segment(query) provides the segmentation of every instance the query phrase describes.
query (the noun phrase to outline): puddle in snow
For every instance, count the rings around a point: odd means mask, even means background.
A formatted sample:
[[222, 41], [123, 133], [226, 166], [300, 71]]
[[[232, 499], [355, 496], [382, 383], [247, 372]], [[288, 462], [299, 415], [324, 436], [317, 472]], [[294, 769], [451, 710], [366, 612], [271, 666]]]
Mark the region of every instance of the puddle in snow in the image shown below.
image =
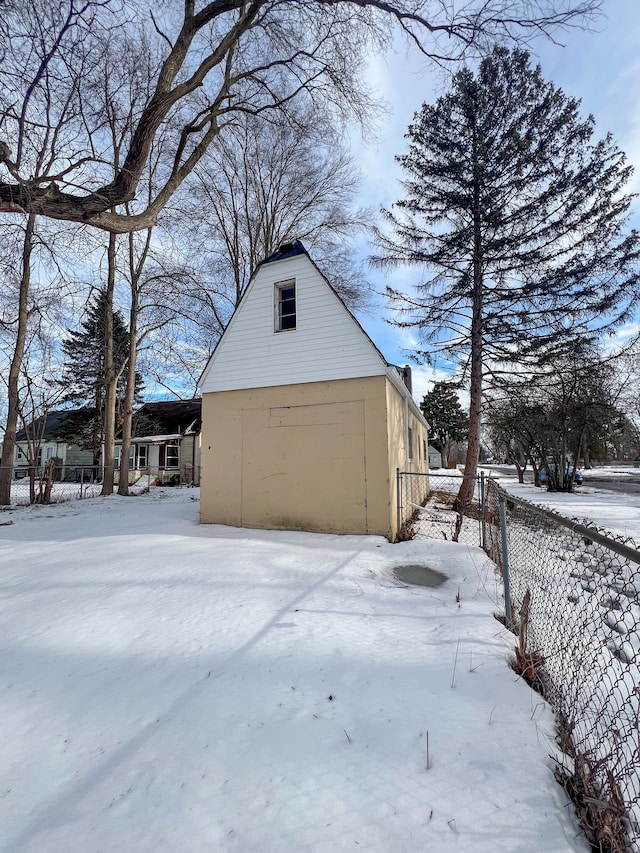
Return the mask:
[[438, 587], [448, 579], [446, 575], [427, 566], [422, 565], [412, 564], [413, 565], [397, 566], [393, 571], [396, 579], [406, 584], [428, 587]]

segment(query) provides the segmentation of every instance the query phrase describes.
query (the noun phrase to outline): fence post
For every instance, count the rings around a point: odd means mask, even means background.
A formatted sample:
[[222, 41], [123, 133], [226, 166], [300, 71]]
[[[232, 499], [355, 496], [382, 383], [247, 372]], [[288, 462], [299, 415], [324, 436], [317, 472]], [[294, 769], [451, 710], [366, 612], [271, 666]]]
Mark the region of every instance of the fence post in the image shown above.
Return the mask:
[[83, 467], [81, 470], [81, 478], [80, 495], [80, 499], [84, 498], [83, 497], [83, 491], [85, 479], [85, 470]]
[[401, 483], [401, 473], [399, 468], [397, 468], [396, 471], [397, 505], [397, 533], [399, 534], [400, 530], [402, 526], [402, 506]]
[[508, 545], [507, 536], [506, 508], [504, 498], [501, 494], [499, 497], [499, 511], [501, 534], [501, 557], [502, 569], [505, 597], [505, 617], [507, 628], [511, 627], [512, 620], [510, 590], [509, 573]]
[[486, 525], [485, 520], [486, 504], [486, 500], [485, 487], [486, 489], [485, 475], [484, 471], [481, 471], [480, 476], [480, 511], [481, 533], [481, 548], [484, 550], [486, 546]]

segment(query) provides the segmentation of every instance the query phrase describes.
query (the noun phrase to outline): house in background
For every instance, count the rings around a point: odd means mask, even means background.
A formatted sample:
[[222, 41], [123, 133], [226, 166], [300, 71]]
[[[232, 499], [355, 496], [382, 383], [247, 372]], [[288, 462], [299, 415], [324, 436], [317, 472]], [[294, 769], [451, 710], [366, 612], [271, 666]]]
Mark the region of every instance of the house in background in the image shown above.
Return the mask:
[[[298, 241], [284, 246], [257, 268], [241, 301], [200, 378], [203, 400], [201, 522], [247, 527], [297, 529], [329, 533], [378, 534], [394, 539], [397, 533], [396, 470], [428, 473], [427, 424], [410, 391], [410, 369], [389, 365]], [[429, 479], [425, 476], [423, 492], [426, 497]]]
[[432, 469], [439, 469], [441, 466], [441, 455], [440, 451], [436, 449], [433, 445], [429, 444], [428, 449], [429, 467]]
[[[133, 418], [129, 468], [132, 481], [143, 474], [149, 474], [162, 483], [171, 484], [185, 483], [200, 485], [200, 437], [202, 404], [200, 399], [147, 402], [133, 414]], [[119, 467], [122, 440], [117, 436], [115, 452], [117, 470]]]
[[42, 468], [54, 458], [56, 461], [56, 479], [71, 481], [79, 480], [83, 476], [82, 471], [90, 471], [93, 464], [93, 455], [91, 449], [84, 449], [77, 444], [69, 442], [65, 436], [81, 433], [91, 422], [94, 416], [94, 410], [89, 408], [82, 408], [73, 410], [57, 410], [35, 419], [29, 426], [18, 431], [16, 435], [16, 443], [14, 453], [15, 477], [27, 476], [29, 462], [29, 443], [34, 447], [37, 455], [35, 462], [37, 468]]

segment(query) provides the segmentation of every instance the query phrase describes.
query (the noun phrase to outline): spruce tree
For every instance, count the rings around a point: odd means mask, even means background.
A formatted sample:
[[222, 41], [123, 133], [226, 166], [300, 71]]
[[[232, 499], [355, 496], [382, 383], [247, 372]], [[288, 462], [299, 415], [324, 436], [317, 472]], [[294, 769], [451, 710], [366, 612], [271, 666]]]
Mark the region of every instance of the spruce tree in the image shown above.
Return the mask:
[[464, 441], [467, 437], [468, 425], [468, 418], [460, 403], [456, 392], [449, 382], [436, 382], [431, 392], [427, 393], [420, 404], [420, 408], [429, 424], [429, 436], [430, 442], [441, 454], [442, 466], [447, 467], [448, 457], [452, 443]]
[[[638, 301], [639, 235], [625, 227], [631, 198], [624, 190], [632, 171], [609, 135], [595, 141], [593, 117], [580, 117], [580, 103], [543, 78], [540, 68], [531, 66], [527, 52], [499, 47], [481, 62], [476, 72], [467, 67], [455, 74], [450, 91], [431, 105], [425, 103], [408, 130], [409, 152], [398, 158], [406, 174], [404, 198], [395, 205], [395, 212], [384, 211], [392, 236], [380, 235], [380, 264], [416, 264], [428, 272], [413, 295], [390, 291], [407, 313], [399, 324], [418, 328], [427, 347], [422, 355], [446, 354], [468, 381], [470, 393], [470, 422], [465, 474], [475, 476], [479, 455], [483, 380], [488, 366], [537, 361], [539, 354], [567, 347], [576, 336], [594, 337], [624, 321]], [[463, 508], [472, 500], [474, 482], [470, 477], [462, 485], [457, 502]]]
[[[62, 343], [65, 361], [61, 383], [65, 390], [63, 402], [79, 407], [90, 408], [94, 415], [75, 430], [72, 419], [68, 421], [70, 428], [60, 437], [81, 447], [92, 450], [94, 467], [99, 465], [104, 426], [105, 380], [105, 318], [106, 294], [101, 290], [89, 304], [86, 317], [77, 331], [68, 330], [68, 336]], [[129, 333], [121, 311], [113, 311], [113, 346], [115, 371], [118, 376], [116, 421], [120, 416], [126, 388], [124, 370], [129, 354]], [[138, 394], [142, 389], [142, 380], [138, 375]]]

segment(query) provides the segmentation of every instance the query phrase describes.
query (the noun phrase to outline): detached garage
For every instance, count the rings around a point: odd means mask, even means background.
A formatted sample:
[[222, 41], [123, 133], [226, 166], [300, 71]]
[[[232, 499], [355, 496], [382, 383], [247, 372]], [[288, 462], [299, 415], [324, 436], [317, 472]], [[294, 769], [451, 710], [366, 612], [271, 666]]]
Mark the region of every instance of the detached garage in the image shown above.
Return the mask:
[[408, 369], [389, 365], [307, 254], [300, 242], [286, 245], [258, 267], [243, 298], [202, 375], [202, 441], [201, 522], [240, 526], [357, 534], [370, 533], [396, 537], [396, 469], [428, 472], [427, 425], [407, 386]]

